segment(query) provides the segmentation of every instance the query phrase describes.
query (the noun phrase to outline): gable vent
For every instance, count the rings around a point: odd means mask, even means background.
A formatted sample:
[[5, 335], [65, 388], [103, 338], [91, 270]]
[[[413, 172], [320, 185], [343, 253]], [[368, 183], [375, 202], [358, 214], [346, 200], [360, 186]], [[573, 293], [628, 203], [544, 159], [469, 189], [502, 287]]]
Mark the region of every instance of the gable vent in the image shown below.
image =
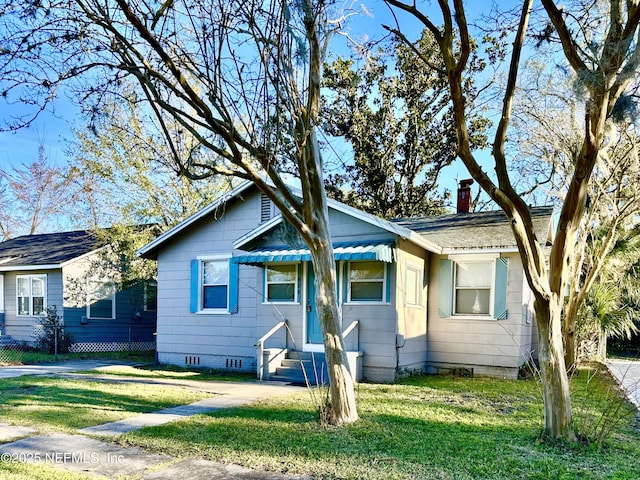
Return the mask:
[[260, 218], [261, 224], [271, 219], [274, 215], [274, 206], [272, 202], [267, 195], [261, 193]]

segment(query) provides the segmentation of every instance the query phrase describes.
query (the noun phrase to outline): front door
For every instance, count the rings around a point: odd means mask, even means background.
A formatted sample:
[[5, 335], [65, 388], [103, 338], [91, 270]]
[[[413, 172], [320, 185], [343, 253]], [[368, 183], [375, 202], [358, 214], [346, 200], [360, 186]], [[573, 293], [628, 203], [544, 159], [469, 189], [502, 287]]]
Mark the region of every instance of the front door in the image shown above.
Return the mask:
[[323, 342], [321, 329], [315, 305], [315, 276], [313, 271], [312, 262], [307, 262], [307, 294], [306, 317], [306, 344], [322, 344]]

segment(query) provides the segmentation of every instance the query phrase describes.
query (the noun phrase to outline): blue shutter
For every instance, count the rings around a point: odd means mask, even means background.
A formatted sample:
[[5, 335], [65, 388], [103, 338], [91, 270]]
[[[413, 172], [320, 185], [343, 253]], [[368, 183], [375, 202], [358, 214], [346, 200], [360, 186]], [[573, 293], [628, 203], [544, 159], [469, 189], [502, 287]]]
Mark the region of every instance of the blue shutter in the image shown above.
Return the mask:
[[199, 287], [200, 283], [199, 272], [199, 267], [200, 261], [196, 259], [191, 260], [190, 273], [190, 313], [196, 313], [199, 309], [199, 304], [198, 300], [199, 296]]
[[346, 261], [343, 266], [343, 286], [342, 284], [343, 290], [343, 303], [347, 303], [350, 299], [349, 298], [349, 281], [350, 283], [349, 268], [350, 262]]
[[452, 298], [453, 276], [453, 261], [446, 259], [440, 260], [439, 283], [439, 296], [438, 313], [440, 317], [445, 318], [452, 316]]
[[381, 300], [386, 302], [390, 302], [391, 300], [391, 264], [387, 262], [386, 267], [386, 290], [385, 294], [386, 298]]
[[231, 313], [237, 313], [239, 306], [239, 263], [235, 262], [232, 257], [229, 261], [229, 300], [228, 311]]
[[507, 303], [507, 292], [508, 270], [508, 258], [496, 258], [494, 290], [494, 317], [499, 320], [508, 318]]

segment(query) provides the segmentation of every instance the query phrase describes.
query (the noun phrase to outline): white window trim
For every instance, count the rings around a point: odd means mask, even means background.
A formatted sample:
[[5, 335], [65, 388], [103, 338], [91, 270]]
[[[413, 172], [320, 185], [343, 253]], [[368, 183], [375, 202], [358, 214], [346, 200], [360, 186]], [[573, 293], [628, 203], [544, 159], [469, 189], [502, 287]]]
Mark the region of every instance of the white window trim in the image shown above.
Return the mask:
[[[111, 279], [103, 279], [87, 277], [87, 284], [86, 307], [86, 315], [87, 319], [102, 320], [114, 320], [117, 318], [116, 311], [116, 299], [117, 291], [115, 282]], [[91, 316], [91, 296], [92, 292], [91, 287], [91, 282], [96, 282], [109, 283], [112, 288], [112, 295], [111, 299], [112, 303], [112, 313], [111, 317], [103, 317]]]
[[[405, 262], [405, 269], [404, 296], [404, 303], [405, 307], [412, 308], [423, 308], [423, 302], [424, 268], [417, 264], [410, 262]], [[417, 273], [417, 282], [416, 289], [418, 297], [418, 303], [412, 303], [408, 302], [407, 298], [408, 288], [408, 275], [409, 269]]]
[[[45, 315], [47, 310], [47, 274], [36, 274], [32, 275], [16, 275], [16, 316], [21, 317], [31, 317]], [[32, 282], [33, 278], [38, 278], [43, 280], [44, 285], [43, 298], [43, 313], [37, 315], [33, 313], [33, 305]], [[22, 278], [29, 278], [29, 314], [19, 314], [19, 308], [18, 281]]]
[[[366, 260], [364, 261], [348, 261], [347, 268], [346, 281], [348, 282], [347, 287], [347, 295], [346, 304], [355, 305], [374, 305], [389, 304], [389, 300], [386, 298], [387, 294], [388, 270], [386, 262], [379, 262], [382, 266], [383, 270], [382, 289], [382, 300], [368, 300], [360, 301], [351, 299], [351, 286], [352, 282], [350, 274], [351, 264], [365, 263], [370, 262], [378, 262], [375, 260]], [[364, 279], [362, 280], [358, 280], [359, 283], [379, 283], [380, 279]]]
[[198, 264], [198, 310], [195, 314], [213, 314], [215, 315], [230, 314], [229, 307], [230, 300], [229, 295], [230, 287], [229, 270], [227, 270], [227, 299], [225, 308], [204, 308], [203, 304], [204, 302], [204, 263], [208, 261], [219, 261], [224, 260], [228, 261], [232, 256], [231, 254], [214, 254], [212, 255], [207, 255], [197, 256]]
[[[467, 318], [472, 319], [494, 319], [495, 273], [495, 261], [498, 255], [485, 256], [473, 255], [466, 255], [464, 256], [448, 257], [453, 261], [452, 290], [452, 307], [451, 305], [452, 317], [459, 319], [463, 319]], [[487, 313], [476, 314], [470, 313], [458, 313], [455, 311], [456, 307], [456, 294], [458, 289], [456, 283], [457, 263], [490, 263], [490, 268], [489, 307], [489, 312]]]
[[[263, 272], [264, 277], [263, 286], [264, 291], [263, 294], [263, 304], [292, 305], [300, 305], [299, 285], [300, 277], [299, 270], [300, 272], [299, 263], [286, 263], [281, 263], [265, 264]], [[272, 266], [277, 266], [280, 265], [295, 265], [295, 282], [269, 282], [268, 281], [267, 269]], [[294, 301], [288, 300], [284, 301], [272, 300], [268, 300], [268, 286], [271, 284], [289, 284], [293, 283], [294, 287]]]

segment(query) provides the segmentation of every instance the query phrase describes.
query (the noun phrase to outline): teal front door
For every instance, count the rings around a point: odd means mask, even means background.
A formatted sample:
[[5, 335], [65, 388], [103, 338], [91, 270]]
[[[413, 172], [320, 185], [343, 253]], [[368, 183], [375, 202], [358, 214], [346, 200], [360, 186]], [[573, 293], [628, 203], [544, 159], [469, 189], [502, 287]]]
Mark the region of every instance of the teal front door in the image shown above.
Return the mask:
[[307, 339], [307, 344], [322, 344], [323, 342], [321, 329], [315, 305], [315, 276], [313, 271], [312, 262], [307, 262], [307, 303], [306, 307]]

